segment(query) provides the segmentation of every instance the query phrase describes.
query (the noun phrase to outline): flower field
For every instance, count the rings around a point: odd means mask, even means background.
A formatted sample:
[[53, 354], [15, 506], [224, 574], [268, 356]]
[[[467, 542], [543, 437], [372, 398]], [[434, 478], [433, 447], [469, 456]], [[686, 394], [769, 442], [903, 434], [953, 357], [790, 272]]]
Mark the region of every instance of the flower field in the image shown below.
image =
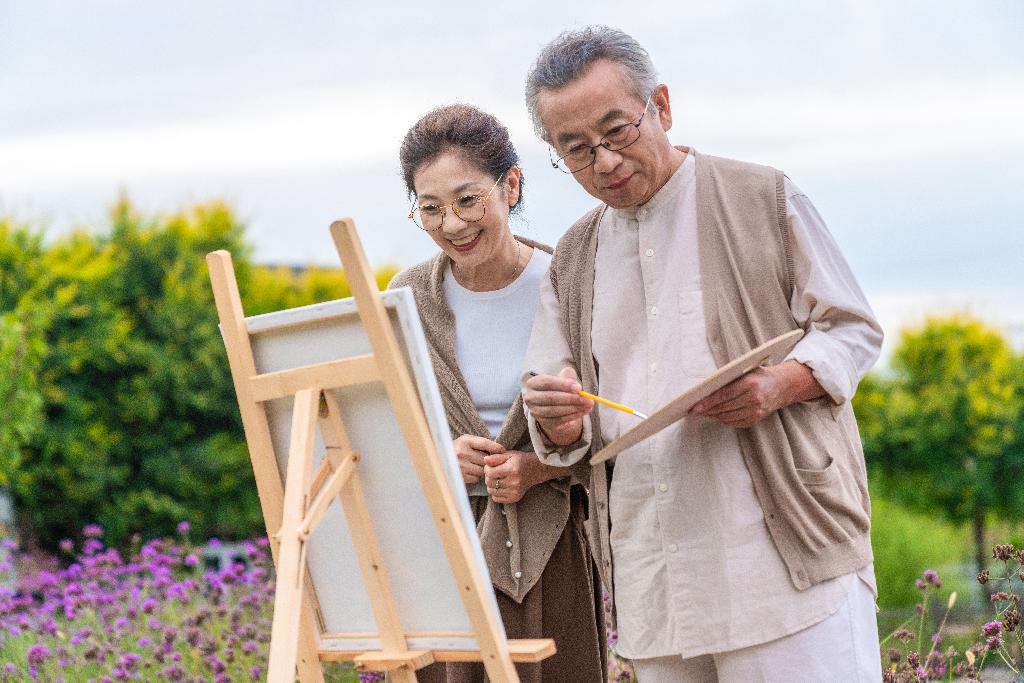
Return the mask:
[[[27, 569], [12, 587], [0, 587], [0, 681], [92, 682], [141, 681], [235, 682], [264, 680], [269, 647], [274, 591], [270, 558], [265, 537], [244, 544], [245, 559], [218, 570], [203, 567], [201, 548], [188, 543], [188, 523], [181, 523], [179, 540], [152, 540], [140, 545], [127, 557], [104, 544], [99, 526], [86, 526], [80, 547], [69, 540], [61, 542], [66, 568], [59, 568], [55, 557], [48, 566]], [[347, 668], [327, 667], [329, 682], [359, 682], [359, 676]], [[11, 563], [0, 565], [0, 575], [10, 575]], [[8, 553], [17, 550], [12, 542], [3, 540]], [[376, 676], [364, 675], [363, 680], [374, 680]]]

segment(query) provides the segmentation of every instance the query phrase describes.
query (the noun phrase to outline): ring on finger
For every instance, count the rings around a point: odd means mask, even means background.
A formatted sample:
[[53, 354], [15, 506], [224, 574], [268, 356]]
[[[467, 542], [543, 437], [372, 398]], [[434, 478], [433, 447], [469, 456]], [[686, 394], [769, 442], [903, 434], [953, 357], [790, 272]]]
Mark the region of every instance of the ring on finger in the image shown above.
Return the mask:
[[494, 484], [494, 488], [496, 489], [500, 489], [502, 480], [501, 478], [496, 478]]

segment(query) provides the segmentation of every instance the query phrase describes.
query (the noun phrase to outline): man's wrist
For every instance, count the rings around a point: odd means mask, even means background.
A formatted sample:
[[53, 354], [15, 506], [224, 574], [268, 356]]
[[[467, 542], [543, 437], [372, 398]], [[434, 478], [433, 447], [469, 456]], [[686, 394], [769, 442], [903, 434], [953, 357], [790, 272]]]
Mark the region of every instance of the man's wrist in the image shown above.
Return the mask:
[[781, 386], [779, 404], [778, 409], [797, 403], [816, 399], [826, 395], [825, 390], [814, 377], [811, 368], [794, 359], [790, 359], [772, 368]]
[[575, 436], [565, 441], [553, 438], [545, 429], [543, 425], [540, 421], [536, 421], [538, 431], [543, 439], [545, 440], [546, 444], [558, 448], [564, 448], [579, 442], [583, 433], [583, 425], [581, 419], [578, 431]]

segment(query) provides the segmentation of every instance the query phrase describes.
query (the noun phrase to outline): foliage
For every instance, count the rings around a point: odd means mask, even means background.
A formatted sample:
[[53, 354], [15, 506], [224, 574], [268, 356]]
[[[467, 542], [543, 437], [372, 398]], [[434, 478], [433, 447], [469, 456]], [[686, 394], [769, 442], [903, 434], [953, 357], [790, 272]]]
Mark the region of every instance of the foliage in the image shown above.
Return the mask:
[[37, 380], [39, 366], [44, 349], [39, 330], [40, 316], [29, 306], [21, 305], [22, 293], [29, 291], [34, 282], [42, 250], [41, 239], [25, 226], [17, 226], [8, 221], [0, 219], [0, 407], [0, 487], [10, 484], [10, 474], [21, 465], [22, 447], [41, 429], [43, 418], [43, 406]]
[[[244, 543], [246, 560], [221, 569], [204, 569], [201, 550], [187, 541], [187, 523], [180, 528], [185, 535], [177, 541], [155, 539], [144, 544], [125, 560], [118, 551], [104, 547], [98, 525], [85, 528], [85, 540], [77, 552], [69, 539], [60, 544], [70, 563], [65, 569], [44, 569], [22, 576], [16, 589], [0, 588], [0, 681], [112, 681], [116, 680], [217, 681], [263, 681], [269, 649], [274, 586], [266, 538]], [[355, 673], [330, 665], [327, 680], [339, 683], [355, 681]]]
[[[47, 244], [32, 228], [0, 222], [0, 314], [31, 319], [0, 328], [0, 364], [12, 362], [8, 348], [31, 350], [22, 361], [35, 363], [40, 371], [21, 373], [19, 391], [41, 397], [43, 423], [22, 417], [16, 435], [28, 444], [14, 450], [0, 441], [13, 495], [28, 531], [50, 549], [90, 521], [103, 524], [112, 543], [121, 544], [133, 533], [169, 534], [178, 519], [189, 517], [200, 534], [241, 539], [263, 531], [262, 519], [208, 279], [204, 255], [217, 248], [231, 251], [246, 311], [255, 313], [346, 296], [349, 289], [338, 270], [312, 269], [301, 272], [253, 265], [243, 226], [222, 202], [200, 204], [167, 215], [143, 216], [123, 197], [113, 208], [108, 231], [79, 231]], [[386, 283], [394, 270], [382, 270], [377, 278]]]
[[1018, 518], [1024, 510], [1024, 488], [1017, 485], [1024, 473], [1024, 407], [1021, 363], [1000, 332], [963, 316], [928, 320], [922, 328], [905, 331], [892, 359], [891, 374], [870, 376], [862, 383], [855, 400], [867, 461], [884, 495], [921, 511], [939, 512], [955, 524], [970, 521], [974, 526], [976, 555], [981, 563], [986, 515]]
[[43, 424], [42, 398], [37, 388], [36, 378], [42, 345], [38, 338], [34, 338], [16, 314], [0, 314], [0, 402], [3, 417], [0, 421], [0, 486], [9, 484], [9, 473], [16, 471], [21, 463], [22, 448], [36, 433]]
[[[918, 567], [933, 566], [941, 570], [955, 568], [968, 558], [970, 545], [969, 534], [963, 529], [928, 515], [912, 511], [877, 494], [872, 500], [872, 519], [871, 530], [875, 576], [878, 589], [878, 604], [883, 609], [911, 607], [921, 598], [914, 585]], [[947, 588], [959, 591], [961, 595], [970, 590], [969, 579], [946, 570]]]

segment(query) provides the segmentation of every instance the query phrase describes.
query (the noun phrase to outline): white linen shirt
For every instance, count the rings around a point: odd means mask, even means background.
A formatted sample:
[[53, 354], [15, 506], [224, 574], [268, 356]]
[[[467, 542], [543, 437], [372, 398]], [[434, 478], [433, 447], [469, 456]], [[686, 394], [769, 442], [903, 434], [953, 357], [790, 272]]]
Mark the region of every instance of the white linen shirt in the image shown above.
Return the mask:
[[[820, 622], [840, 607], [854, 573], [797, 591], [769, 533], [734, 429], [705, 418], [682, 420], [617, 456], [609, 495], [619, 654], [633, 659], [675, 655], [686, 657], [733, 650], [773, 640]], [[706, 335], [698, 254], [695, 161], [689, 154], [681, 166], [647, 204], [635, 209], [609, 209], [598, 228], [591, 346], [599, 369], [599, 394], [650, 414], [717, 369]], [[809, 331], [788, 356], [806, 364], [836, 404], [849, 400], [859, 380], [877, 358], [882, 334], [849, 268], [810, 201], [787, 178], [785, 188], [795, 264], [791, 308], [798, 323]], [[544, 279], [525, 367], [553, 374], [573, 362], [561, 325], [557, 300], [549, 278]], [[531, 416], [531, 437], [542, 460], [553, 465], [570, 465], [585, 455], [587, 445], [567, 453], [546, 446]], [[636, 424], [636, 417], [599, 405], [603, 440], [610, 442]], [[856, 572], [874, 590], [871, 566]], [[584, 443], [590, 445], [590, 419], [585, 420]], [[836, 310], [845, 312], [840, 321], [828, 318]]]

